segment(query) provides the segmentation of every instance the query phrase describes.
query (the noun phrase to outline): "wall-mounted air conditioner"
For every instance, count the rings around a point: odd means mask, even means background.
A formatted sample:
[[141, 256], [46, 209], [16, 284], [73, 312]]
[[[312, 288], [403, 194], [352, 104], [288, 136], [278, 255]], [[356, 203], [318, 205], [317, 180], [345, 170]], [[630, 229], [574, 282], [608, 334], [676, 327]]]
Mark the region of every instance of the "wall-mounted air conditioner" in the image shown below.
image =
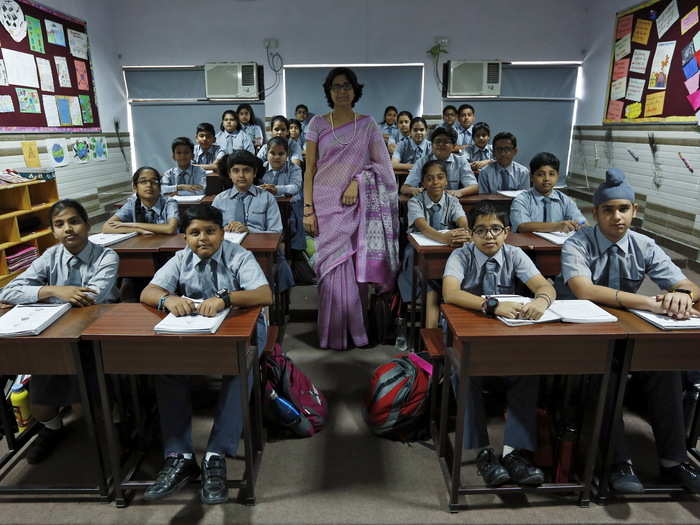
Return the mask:
[[263, 98], [262, 89], [258, 86], [262, 85], [262, 76], [256, 63], [252, 62], [233, 63], [229, 62], [213, 62], [204, 64], [205, 76], [205, 86], [207, 98], [244, 99], [257, 100]]
[[464, 61], [448, 61], [444, 63], [443, 74], [443, 98], [458, 98], [474, 96], [499, 96], [501, 91], [501, 63], [493, 61], [472, 62]]

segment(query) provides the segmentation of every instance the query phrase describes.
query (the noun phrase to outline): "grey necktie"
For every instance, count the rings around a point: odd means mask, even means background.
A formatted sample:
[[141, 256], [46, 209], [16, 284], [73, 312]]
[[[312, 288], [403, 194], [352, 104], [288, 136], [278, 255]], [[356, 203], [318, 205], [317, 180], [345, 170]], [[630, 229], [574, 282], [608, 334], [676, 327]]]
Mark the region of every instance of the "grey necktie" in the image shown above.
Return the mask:
[[144, 208], [144, 215], [147, 223], [151, 224], [155, 224], [156, 220], [155, 210], [151, 209]]
[[215, 266], [216, 262], [210, 259], [199, 261], [197, 265], [199, 273], [199, 282], [203, 300], [214, 296], [217, 290], [214, 275]]
[[551, 214], [550, 209], [551, 205], [551, 201], [548, 197], [544, 197], [543, 200], [543, 222], [549, 222], [549, 218]]
[[442, 229], [441, 210], [441, 204], [434, 204], [430, 209], [430, 226], [435, 229], [438, 230]]
[[508, 170], [504, 168], [501, 168], [501, 190], [508, 190], [510, 189], [509, 184], [510, 181], [509, 174]]
[[621, 290], [621, 264], [622, 260], [619, 247], [614, 243], [608, 250], [608, 287], [618, 290]]
[[493, 259], [488, 259], [484, 265], [484, 270], [482, 276], [482, 295], [493, 295], [497, 294], [497, 280], [498, 262]]
[[248, 197], [249, 193], [239, 193], [236, 195], [235, 202], [234, 221], [240, 222], [244, 224], [246, 223], [245, 202], [246, 197]]
[[80, 273], [80, 259], [76, 256], [72, 256], [68, 261], [68, 273], [65, 285], [68, 286], [82, 286], [82, 279]]

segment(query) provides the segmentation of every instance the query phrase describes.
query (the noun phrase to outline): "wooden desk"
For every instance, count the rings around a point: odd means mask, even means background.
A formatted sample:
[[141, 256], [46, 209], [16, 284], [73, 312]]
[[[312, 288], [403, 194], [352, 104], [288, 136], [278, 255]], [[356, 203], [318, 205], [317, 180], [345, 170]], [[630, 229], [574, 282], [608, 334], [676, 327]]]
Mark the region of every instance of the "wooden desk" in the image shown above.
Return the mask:
[[189, 202], [178, 202], [178, 207], [181, 220], [184, 213], [189, 207], [201, 204], [210, 206], [212, 203], [216, 195], [206, 195], [198, 202], [193, 203]]
[[159, 256], [162, 246], [168, 243], [172, 237], [177, 237], [182, 238], [182, 234], [164, 235], [157, 234], [151, 235], [142, 235], [140, 234], [115, 244], [109, 247], [116, 251], [120, 259], [118, 277], [152, 277], [167, 259]]
[[475, 194], [462, 197], [459, 199], [465, 212], [467, 212], [483, 202], [489, 202], [498, 210], [503, 210], [508, 213], [512, 202], [514, 198], [498, 194]]
[[[442, 305], [441, 309], [447, 320], [454, 342], [453, 347], [448, 349], [444, 367], [442, 400], [449, 399], [452, 369], [458, 370], [460, 383], [457, 399], [457, 419], [454, 443], [449, 441], [448, 416], [448, 403], [442, 403], [439, 428], [432, 427], [440, 464], [448, 491], [450, 512], [466, 508], [467, 504], [458, 502], [460, 496], [470, 494], [540, 492], [575, 492], [579, 494], [579, 504], [586, 507], [589, 503], [591, 482], [605, 406], [606, 397], [615, 342], [626, 339], [626, 333], [621, 323], [572, 324], [568, 323], [547, 323], [510, 328], [496, 319], [488, 319], [483, 314], [450, 305]], [[462, 486], [461, 477], [463, 431], [468, 381], [471, 376], [534, 375], [555, 375], [559, 374], [573, 375], [582, 374], [598, 374], [603, 376], [592, 428], [592, 438], [588, 444], [583, 474], [579, 481], [568, 483], [546, 483], [538, 487], [525, 487], [510, 485], [492, 488], [481, 486]]]
[[241, 408], [244, 416], [245, 472], [241, 480], [227, 480], [227, 486], [241, 488], [246, 503], [255, 503], [255, 484], [264, 444], [261, 414], [259, 374], [253, 373], [254, 409], [251, 416], [248, 381], [249, 371], [258, 369], [257, 353], [248, 348], [261, 308], [233, 310], [215, 334], [156, 334], [153, 328], [166, 314], [139, 303], [123, 303], [108, 306], [106, 311], [83, 333], [83, 339], [95, 342], [95, 359], [111, 468], [117, 482], [114, 487], [117, 506], [128, 505], [126, 490], [136, 488], [147, 488], [154, 480], [136, 481], [129, 479], [136, 468], [130, 468], [124, 477], [120, 457], [119, 444], [112, 420], [105, 374], [168, 374], [201, 375], [221, 374], [241, 376]]
[[[106, 309], [107, 305], [95, 305], [90, 307], [72, 308], [53, 324], [37, 336], [2, 338], [0, 344], [0, 375], [30, 374], [55, 375], [75, 375], [79, 386], [82, 409], [90, 440], [94, 445], [95, 457], [98, 469], [97, 487], [60, 486], [38, 487], [4, 486], [0, 488], [0, 494], [45, 494], [98, 495], [101, 500], [107, 500], [109, 495], [100, 446], [96, 436], [94, 420], [78, 343], [83, 330], [98, 318]], [[27, 430], [17, 437], [9, 430], [8, 421], [3, 420], [7, 413], [3, 405], [6, 401], [4, 395], [0, 395], [0, 417], [2, 421], [9, 451], [0, 458], [0, 468], [4, 467], [23, 447], [31, 438], [34, 432]], [[7, 313], [9, 309], [0, 310], [0, 317]]]

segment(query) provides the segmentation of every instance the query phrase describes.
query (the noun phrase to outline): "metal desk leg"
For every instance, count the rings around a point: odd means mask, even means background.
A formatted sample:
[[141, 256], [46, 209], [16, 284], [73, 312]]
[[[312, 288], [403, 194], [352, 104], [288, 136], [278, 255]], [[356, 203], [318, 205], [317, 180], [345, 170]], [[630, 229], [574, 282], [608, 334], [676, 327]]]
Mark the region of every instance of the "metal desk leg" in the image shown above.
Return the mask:
[[411, 349], [415, 350], [417, 347], [417, 342], [419, 335], [419, 331], [417, 325], [417, 316], [416, 312], [417, 306], [417, 300], [416, 285], [417, 277], [416, 266], [414, 262], [411, 269], [412, 274], [411, 293], [410, 314], [409, 318], [411, 326], [410, 345]]
[[455, 433], [455, 439], [453, 451], [450, 492], [449, 497], [449, 505], [450, 511], [456, 511], [459, 504], [458, 500], [461, 483], [461, 465], [463, 448], [464, 426], [466, 403], [466, 397], [468, 390], [470, 378], [467, 374], [467, 363], [470, 349], [468, 343], [463, 343], [462, 353], [459, 356], [459, 388], [457, 394], [457, 417]]
[[248, 383], [248, 374], [249, 374], [247, 354], [247, 345], [244, 341], [236, 344], [239, 373], [241, 375], [240, 388], [240, 392], [241, 412], [243, 416], [243, 430], [245, 454], [245, 470], [243, 478], [243, 487], [240, 493], [242, 502], [249, 505], [253, 505], [255, 501], [256, 455], [253, 449], [252, 436], [252, 428], [250, 416], [250, 409]]

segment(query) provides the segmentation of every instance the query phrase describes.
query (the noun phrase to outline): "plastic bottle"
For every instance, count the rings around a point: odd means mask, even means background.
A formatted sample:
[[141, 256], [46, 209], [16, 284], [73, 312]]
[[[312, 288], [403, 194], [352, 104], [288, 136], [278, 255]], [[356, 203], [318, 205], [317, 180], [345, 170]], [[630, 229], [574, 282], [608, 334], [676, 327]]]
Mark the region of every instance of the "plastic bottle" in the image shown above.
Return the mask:
[[10, 400], [20, 433], [29, 428], [33, 420], [30, 407], [29, 393], [24, 384], [14, 384], [11, 390]]
[[275, 390], [270, 390], [270, 398], [274, 403], [283, 424], [288, 426], [298, 423], [301, 419], [301, 414], [291, 403], [277, 394]]
[[406, 324], [404, 318], [398, 317], [396, 320], [396, 330], [395, 349], [400, 352], [406, 352], [408, 349], [406, 334]]

